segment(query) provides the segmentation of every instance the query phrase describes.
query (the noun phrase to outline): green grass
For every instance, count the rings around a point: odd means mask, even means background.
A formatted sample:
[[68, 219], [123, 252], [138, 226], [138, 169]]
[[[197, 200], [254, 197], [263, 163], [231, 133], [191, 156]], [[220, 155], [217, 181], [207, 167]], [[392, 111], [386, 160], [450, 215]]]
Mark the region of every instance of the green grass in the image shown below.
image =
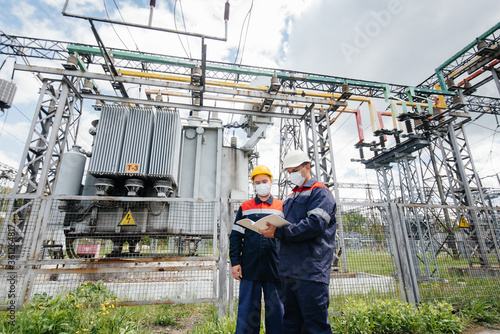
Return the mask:
[[[434, 280], [425, 281], [419, 282], [420, 297], [422, 302], [442, 301], [446, 301], [456, 306], [466, 301], [482, 298], [486, 300], [491, 300], [493, 296], [497, 296], [500, 289], [500, 279], [490, 277], [476, 278], [464, 276], [448, 270], [451, 267], [468, 267], [468, 261], [462, 258], [455, 260], [449, 256], [442, 253], [437, 256], [436, 260], [439, 272], [439, 278]], [[349, 272], [354, 273], [365, 273], [390, 277], [394, 277], [390, 254], [384, 251], [370, 251], [352, 252], [346, 253]], [[346, 302], [352, 298], [362, 300], [391, 299], [400, 300], [399, 284], [396, 278], [394, 279], [394, 292], [382, 292], [372, 291], [367, 294], [360, 294], [336, 295], [331, 297], [331, 305], [337, 310], [345, 306]], [[336, 284], [334, 280], [332, 284]]]
[[[236, 314], [218, 319], [218, 309], [210, 304], [159, 305], [117, 307], [114, 293], [106, 289], [102, 282], [84, 284], [64, 295], [53, 297], [45, 295], [38, 295], [20, 311], [16, 312], [16, 321], [14, 326], [9, 325], [8, 312], [0, 312], [0, 333], [24, 333], [29, 334], [72, 333], [76, 334], [89, 333], [117, 334], [122, 333], [167, 333], [174, 329], [193, 334], [234, 334], [236, 323]], [[340, 312], [334, 312], [330, 309], [330, 320], [333, 332], [349, 334], [362, 333], [370, 334], [395, 333], [458, 333], [470, 323], [488, 325], [500, 322], [500, 296], [493, 294], [487, 299], [476, 298], [464, 300], [456, 307], [445, 301], [429, 302], [423, 303], [418, 307], [395, 300], [379, 298], [375, 295], [365, 296], [361, 299], [348, 299], [343, 305]], [[264, 325], [259, 333], [264, 333]]]
[[[0, 333], [142, 333], [161, 332], [167, 328], [183, 330], [188, 326], [195, 327], [189, 332], [194, 334], [215, 333], [234, 333], [236, 322], [235, 315], [218, 319], [218, 309], [210, 304], [159, 305], [124, 307], [116, 307], [117, 300], [115, 294], [107, 289], [102, 282], [84, 284], [64, 295], [57, 296], [37, 295], [21, 310], [16, 313], [16, 322], [14, 326], [10, 326], [7, 312], [0, 312]], [[440, 255], [437, 259], [441, 279], [419, 282], [420, 296], [423, 303], [418, 310], [425, 309], [428, 314], [417, 313], [419, 317], [425, 320], [426, 329], [415, 329], [418, 324], [412, 322], [415, 316], [413, 308], [400, 302], [399, 282], [394, 277], [394, 290], [389, 292], [373, 291], [363, 294], [331, 295], [330, 314], [341, 314], [331, 318], [332, 324], [339, 333], [383, 333], [374, 328], [390, 328], [408, 332], [428, 333], [449, 332], [440, 327], [440, 323], [447, 323], [457, 331], [456, 319], [450, 316], [450, 304], [454, 315], [460, 317], [462, 327], [471, 322], [481, 324], [500, 323], [500, 280], [496, 278], [480, 278], [464, 277], [448, 271], [448, 267], [469, 265], [464, 259], [454, 260], [449, 256]], [[386, 252], [350, 252], [346, 254], [350, 272], [365, 273], [392, 277], [392, 265], [390, 255]], [[400, 320], [387, 322], [387, 318]]]
[[0, 333], [53, 334], [67, 333], [78, 334], [91, 333], [106, 334], [137, 333], [142, 334], [151, 333], [153, 328], [184, 328], [187, 323], [201, 324], [216, 308], [211, 304], [157, 305], [120, 307], [116, 306], [117, 300], [113, 292], [107, 290], [102, 282], [83, 284], [67, 294], [54, 297], [44, 294], [35, 296], [32, 301], [21, 310], [16, 312], [14, 325], [10, 324], [9, 313], [0, 311]]

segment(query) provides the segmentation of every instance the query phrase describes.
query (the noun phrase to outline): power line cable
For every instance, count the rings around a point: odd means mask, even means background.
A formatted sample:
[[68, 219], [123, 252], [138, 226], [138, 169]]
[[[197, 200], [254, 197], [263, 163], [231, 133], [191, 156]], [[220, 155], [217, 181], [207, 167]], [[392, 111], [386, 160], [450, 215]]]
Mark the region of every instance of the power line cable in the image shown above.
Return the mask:
[[[6, 131], [4, 132], [6, 133], [18, 141], [22, 144], [24, 144], [26, 143], [11, 133], [7, 130], [6, 129], [2, 129], [2, 131]], [[0, 135], [1, 137], [1, 133]]]
[[[183, 11], [182, 0], [179, 0], [179, 5], [180, 5], [182, 21], [183, 21], [184, 31], [187, 32], [186, 23], [185, 24], [185, 19]], [[191, 53], [189, 40], [187, 36], [186, 35], [186, 40], [188, 47], [190, 58], [192, 58], [192, 54]]]
[[492, 137], [492, 142], [491, 140], [490, 150], [487, 158], [482, 168], [478, 170], [478, 173], [486, 167], [486, 164], [489, 160], [494, 172], [496, 173], [495, 169], [491, 160], [491, 158], [493, 150], [493, 146], [495, 142], [495, 136], [497, 133], [500, 126], [497, 122], [497, 126], [495, 130], [492, 130], [495, 132], [491, 135]]
[[483, 128], [494, 132], [498, 130], [496, 129], [492, 129], [485, 126], [479, 124], [469, 123], [467, 124], [466, 125], [466, 126], [470, 124], [471, 125], [473, 125], [478, 126]]
[[31, 121], [21, 110], [14, 105], [11, 106], [13, 107], [17, 110], [20, 112], [18, 113], [20, 113], [29, 121]]
[[4, 116], [5, 115], [4, 121], [1, 129], [0, 130], [0, 136], [1, 136], [5, 126], [8, 115], [8, 108], [5, 112], [5, 110], [1, 110], [3, 111], [2, 115], [0, 115], [0, 117]]
[[[128, 26], [126, 26], [126, 28], [132, 40], [133, 41], [136, 48], [136, 51], [140, 51], [138, 46], [133, 36], [130, 31]], [[118, 6], [116, 2], [116, 0], [113, 0], [114, 3], [123, 22], [125, 22], [125, 21]]]
[[332, 135], [332, 137], [341, 129], [346, 122], [350, 119], [353, 114], [350, 114], [348, 118], [345, 119], [345, 120]]
[[252, 0], [252, 4], [250, 9], [249, 12], [247, 26], [245, 33], [245, 36], [241, 53], [240, 62], [239, 64], [241, 64], [243, 59], [243, 56], [246, 45], [247, 38], [248, 36], [248, 32], [250, 24], [251, 17], [253, 6], [253, 0]]
[[[234, 64], [236, 64], [240, 51], [242, 38], [244, 26], [248, 18], [247, 30], [246, 31], [248, 32], [249, 21], [250, 19], [249, 18], [253, 8], [253, 0], [252, 1], [252, 2], [248, 12], [247, 13], [241, 27], [240, 35], [239, 39], [237, 52], [235, 57]], [[241, 57], [240, 64], [241, 64], [242, 59], [242, 55]], [[246, 42], [246, 36], [245, 38], [245, 44]]]
[[[355, 137], [350, 141], [338, 151], [335, 153], [334, 154], [334, 155], [338, 154], [344, 150], [347, 146], [351, 145], [354, 141], [358, 139], [358, 138]], [[372, 125], [369, 125], [364, 128], [364, 132], [365, 131]]]
[[[130, 51], [130, 49], [124, 42], [119, 35], [114, 26], [114, 24], [111, 24], [111, 26], [115, 33], [118, 38], [125, 47], [126, 49]], [[109, 20], [111, 20], [111, 18], [108, 11], [106, 4], [106, 0], [103, 0], [103, 2], [106, 14]]]
[[[187, 51], [181, 38], [180, 34], [177, 34], [177, 36], [185, 53], [188, 58], [192, 58], [188, 52]], [[177, 0], [176, 0], [174, 6], [174, 22], [175, 30], [178, 30], [176, 16], [176, 12]]]

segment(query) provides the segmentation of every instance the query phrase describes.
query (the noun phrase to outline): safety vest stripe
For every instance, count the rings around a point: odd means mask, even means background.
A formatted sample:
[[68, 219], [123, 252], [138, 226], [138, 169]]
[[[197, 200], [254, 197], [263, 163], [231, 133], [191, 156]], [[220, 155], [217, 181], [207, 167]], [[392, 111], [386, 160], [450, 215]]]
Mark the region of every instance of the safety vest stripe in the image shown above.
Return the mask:
[[244, 202], [241, 206], [242, 210], [255, 209], [260, 208], [271, 209], [282, 210], [282, 201], [275, 199], [274, 198], [272, 204], [268, 204], [267, 202], [263, 202], [259, 203], [260, 204], [255, 203], [255, 200], [251, 200]]
[[302, 192], [300, 187], [296, 190], [295, 190], [290, 194], [289, 194], [287, 198], [295, 198], [299, 196], [310, 196], [314, 188], [318, 188], [323, 187], [328, 189], [326, 186], [321, 183], [317, 182], [316, 182], [309, 188], [304, 188], [308, 190], [304, 190]]
[[328, 222], [326, 223], [329, 223], [331, 218], [329, 214], [324, 210], [320, 208], [316, 208], [312, 210], [307, 212], [307, 216], [314, 215], [318, 215], [320, 216]]
[[283, 214], [281, 210], [275, 209], [250, 209], [246, 210], [242, 210], [242, 214], [245, 216], [247, 216], [253, 214], [275, 214], [279, 216], [283, 217]]
[[245, 234], [245, 228], [239, 225], [235, 224], [234, 223], [232, 230], [239, 232], [243, 234]]

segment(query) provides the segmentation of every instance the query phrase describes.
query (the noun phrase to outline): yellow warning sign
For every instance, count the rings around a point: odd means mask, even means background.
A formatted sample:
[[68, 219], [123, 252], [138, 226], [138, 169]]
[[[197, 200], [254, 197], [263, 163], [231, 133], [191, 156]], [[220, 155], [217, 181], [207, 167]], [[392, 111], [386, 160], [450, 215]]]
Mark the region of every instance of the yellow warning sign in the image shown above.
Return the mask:
[[126, 168], [126, 172], [129, 173], [138, 173], [139, 171], [139, 164], [135, 163], [127, 163]]
[[131, 211], [128, 211], [128, 212], [122, 220], [119, 225], [124, 226], [135, 226], [136, 224], [132, 216]]
[[466, 220], [464, 216], [461, 216], [459, 226], [461, 228], [470, 228], [470, 227]]

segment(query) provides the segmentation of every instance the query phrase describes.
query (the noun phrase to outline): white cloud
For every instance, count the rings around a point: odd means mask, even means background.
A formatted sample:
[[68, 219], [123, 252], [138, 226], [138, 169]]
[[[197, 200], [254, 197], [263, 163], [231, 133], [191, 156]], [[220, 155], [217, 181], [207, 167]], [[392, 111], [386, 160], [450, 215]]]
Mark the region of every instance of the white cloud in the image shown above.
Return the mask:
[[[437, 2], [428, 0], [347, 1], [331, 0], [255, 0], [244, 47], [243, 64], [288, 69], [360, 79], [416, 85], [431, 75], [436, 67], [480, 34], [498, 22], [500, 11], [497, 0], [485, 0], [480, 3], [462, 0]], [[6, 33], [58, 40], [65, 40], [90, 44], [97, 44], [87, 21], [61, 16], [63, 0], [24, 1], [11, 8], [10, 14], [17, 22], [11, 29], [4, 28]], [[187, 57], [177, 35], [95, 22], [96, 26], [103, 41], [108, 47], [125, 48], [117, 35], [122, 39], [127, 48], [135, 49], [135, 42], [141, 51]], [[352, 117], [343, 114], [333, 125], [335, 160], [339, 182], [375, 182], [373, 172], [365, 170], [363, 165], [349, 160], [360, 156], [353, 146], [357, 137], [356, 125]], [[225, 1], [182, 0], [186, 30], [216, 36], [224, 36], [223, 10]], [[231, 7], [227, 42], [205, 40], [208, 46], [208, 60], [233, 62], [239, 42], [244, 20], [252, 1], [230, 0]], [[494, 153], [500, 139], [484, 138], [492, 133], [481, 131], [479, 127], [467, 126], [470, 142], [480, 143], [472, 147], [477, 167], [487, 173], [493, 173], [494, 158], [489, 154], [491, 142]], [[19, 89], [14, 102], [30, 119], [34, 113], [40, 85], [30, 73], [17, 72], [15, 77]], [[267, 138], [259, 143], [260, 162], [269, 164], [274, 174], [278, 173], [279, 127], [275, 125], [267, 130]], [[116, 1], [125, 20], [146, 24], [149, 17], [149, 3], [145, 1]], [[67, 11], [85, 15], [95, 15], [103, 18], [107, 17], [101, 0], [71, 0]], [[153, 25], [175, 29], [172, 2], [158, 1], [154, 14]], [[82, 115], [79, 144], [87, 148], [92, 139], [87, 132], [91, 122], [97, 114], [88, 106]], [[198, 37], [181, 37], [188, 54], [195, 58], [201, 58], [201, 41]], [[15, 129], [21, 116], [8, 120], [5, 129], [25, 138], [28, 130]], [[122, 20], [112, 1], [107, 1], [107, 8], [112, 19]], [[178, 4], [176, 18], [178, 30], [184, 29], [180, 8]], [[348, 60], [342, 46], [350, 45], [356, 48]], [[499, 96], [495, 86], [491, 85], [482, 90], [493, 96]], [[362, 106], [364, 127], [369, 126], [366, 106]], [[2, 154], [14, 156], [21, 155], [22, 148], [15, 153], [3, 150]], [[3, 143], [13, 141], [4, 133], [0, 138]], [[374, 140], [369, 127], [366, 133], [367, 141]], [[128, 90], [133, 97], [139, 94], [135, 87]], [[108, 84], [100, 84], [101, 89], [112, 92]], [[102, 72], [101, 66], [94, 65], [91, 70]], [[34, 64], [48, 64], [39, 60], [29, 60]], [[386, 107], [382, 102], [377, 107], [382, 110]], [[359, 103], [350, 103], [351, 107], [356, 108]], [[243, 144], [242, 132], [237, 131]], [[363, 43], [363, 34], [369, 38]], [[246, 24], [242, 31], [245, 39]]]

